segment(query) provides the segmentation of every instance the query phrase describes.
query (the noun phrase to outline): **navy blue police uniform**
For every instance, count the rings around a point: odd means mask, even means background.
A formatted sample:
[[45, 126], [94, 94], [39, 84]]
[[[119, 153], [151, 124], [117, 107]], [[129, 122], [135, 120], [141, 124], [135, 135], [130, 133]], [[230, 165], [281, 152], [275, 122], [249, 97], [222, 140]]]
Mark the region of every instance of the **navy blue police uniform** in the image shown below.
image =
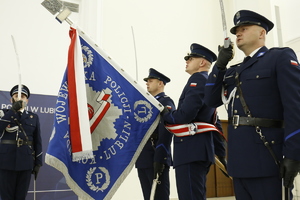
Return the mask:
[[[26, 110], [25, 110], [20, 114], [11, 109], [2, 109], [0, 112], [0, 181], [0, 195], [2, 200], [25, 200], [30, 182], [32, 173], [38, 173], [38, 169], [42, 164], [42, 144], [40, 132], [40, 127], [38, 115]], [[29, 99], [30, 93], [28, 88], [23, 85], [22, 88], [22, 94], [25, 94]], [[18, 86], [14, 86], [10, 92], [11, 96], [18, 92]]]
[[[162, 173], [159, 178], [160, 184], [157, 184], [154, 200], [169, 200], [170, 191], [169, 170], [172, 164], [171, 149], [171, 144], [173, 136], [165, 127], [162, 119], [161, 118], [159, 124], [145, 145], [135, 165], [138, 171], [138, 175], [142, 189], [144, 200], [149, 200], [150, 198], [151, 190], [154, 177], [154, 162], [164, 164], [164, 168]], [[172, 110], [176, 109], [173, 100], [163, 92], [161, 92], [154, 97], [164, 106], [167, 106]], [[169, 78], [152, 68], [150, 68], [148, 77], [143, 79], [146, 81], [149, 79], [157, 79], [163, 81], [164, 84], [171, 82]]]
[[[295, 54], [293, 50], [289, 48], [273, 48], [269, 49], [263, 45], [247, 62], [240, 63], [224, 70], [219, 69], [215, 64], [206, 84], [205, 101], [210, 106], [218, 107], [224, 103], [228, 104], [228, 116], [229, 120], [228, 133], [228, 174], [233, 177], [235, 194], [237, 199], [244, 200], [264, 200], [268, 199], [277, 200], [282, 199], [282, 183], [280, 177], [278, 164], [276, 166], [275, 159], [281, 163], [284, 156], [290, 159], [300, 161], [300, 114], [300, 89], [299, 85], [300, 81], [300, 68]], [[254, 12], [243, 10], [237, 13], [234, 18], [235, 26], [230, 30], [234, 35], [237, 27], [244, 24], [252, 24], [264, 27], [267, 32], [272, 29], [273, 23], [264, 17]], [[271, 148], [271, 152], [266, 146], [262, 139], [266, 139]], [[249, 108], [245, 111], [245, 105]], [[270, 153], [274, 152], [274, 157]]]
[[[209, 171], [211, 164], [214, 163], [214, 158], [215, 154], [221, 157], [225, 157], [225, 149], [223, 141], [220, 134], [214, 131], [209, 131], [203, 133], [180, 137], [174, 136], [174, 151], [173, 155], [175, 172], [177, 189], [178, 196], [180, 200], [199, 200], [206, 199], [206, 176]], [[191, 75], [186, 84], [179, 99], [177, 110], [163, 114], [163, 118], [167, 124], [186, 124], [199, 122], [203, 122], [215, 125], [215, 109], [207, 106], [204, 102], [204, 87], [208, 77], [208, 72], [204, 71], [202, 72], [197, 72]], [[216, 55], [208, 49], [198, 44], [195, 43], [191, 45], [191, 53], [184, 58], [187, 60], [191, 57], [202, 57], [212, 63], [216, 60]], [[217, 125], [220, 131], [221, 129], [220, 123], [219, 119]]]

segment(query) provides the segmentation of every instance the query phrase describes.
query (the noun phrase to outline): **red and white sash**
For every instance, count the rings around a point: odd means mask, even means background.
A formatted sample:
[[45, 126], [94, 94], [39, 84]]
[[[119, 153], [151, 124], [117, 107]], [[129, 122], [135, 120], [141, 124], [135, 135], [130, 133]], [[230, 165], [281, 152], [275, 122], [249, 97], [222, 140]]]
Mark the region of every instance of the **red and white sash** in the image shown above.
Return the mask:
[[211, 131], [215, 131], [219, 133], [223, 136], [223, 133], [212, 124], [207, 123], [203, 122], [193, 122], [195, 123], [183, 124], [168, 124], [164, 126], [172, 133], [176, 136], [178, 137], [191, 136], [197, 134]]

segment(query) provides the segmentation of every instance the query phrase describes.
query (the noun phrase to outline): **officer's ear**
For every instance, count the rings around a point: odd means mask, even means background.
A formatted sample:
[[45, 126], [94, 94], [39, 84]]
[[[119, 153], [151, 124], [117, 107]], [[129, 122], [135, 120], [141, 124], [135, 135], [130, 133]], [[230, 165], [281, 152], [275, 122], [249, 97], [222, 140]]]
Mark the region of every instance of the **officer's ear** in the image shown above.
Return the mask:
[[163, 84], [161, 80], [158, 79], [158, 85], [161, 86]]
[[200, 58], [199, 66], [200, 68], [206, 66], [207, 60], [203, 58], [201, 60]]
[[260, 33], [259, 37], [260, 39], [265, 38], [266, 34], [267, 34], [265, 29], [261, 27], [259, 27], [260, 31], [259, 29]]

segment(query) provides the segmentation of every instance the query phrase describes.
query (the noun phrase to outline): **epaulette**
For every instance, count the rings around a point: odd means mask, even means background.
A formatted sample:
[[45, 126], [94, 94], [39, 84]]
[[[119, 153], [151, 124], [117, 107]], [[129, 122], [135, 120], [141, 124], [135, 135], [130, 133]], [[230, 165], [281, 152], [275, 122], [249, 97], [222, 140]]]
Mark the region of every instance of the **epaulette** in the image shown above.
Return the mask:
[[241, 63], [238, 63], [234, 65], [230, 66], [230, 68], [233, 68], [241, 65], [242, 61]]
[[273, 47], [268, 50], [283, 50], [288, 48], [290, 47]]
[[276, 51], [280, 51], [280, 52], [288, 49], [293, 50], [291, 48], [287, 47], [273, 47], [269, 49], [270, 52], [274, 51], [272, 52]]
[[26, 110], [27, 113], [32, 114], [37, 114], [31, 111]]

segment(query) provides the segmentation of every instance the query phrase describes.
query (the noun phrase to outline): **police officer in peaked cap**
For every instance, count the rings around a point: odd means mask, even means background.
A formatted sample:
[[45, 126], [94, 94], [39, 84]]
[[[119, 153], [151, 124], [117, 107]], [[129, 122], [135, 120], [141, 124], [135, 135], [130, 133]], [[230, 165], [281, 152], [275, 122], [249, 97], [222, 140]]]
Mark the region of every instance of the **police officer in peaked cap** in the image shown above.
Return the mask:
[[190, 53], [186, 56], [183, 58], [187, 61], [191, 58], [203, 58], [212, 63], [215, 61], [216, 61], [217, 57], [212, 51], [205, 47], [199, 44], [195, 43], [193, 43], [192, 45], [191, 43], [190, 49], [191, 53]]
[[28, 190], [31, 178], [31, 174], [34, 174], [34, 178], [36, 179], [38, 174], [39, 169], [42, 164], [42, 145], [39, 119], [38, 115], [26, 110], [28, 99], [30, 96], [30, 91], [25, 85], [21, 85], [21, 91], [19, 97], [19, 85], [15, 85], [10, 92], [12, 105], [11, 109], [0, 109], [0, 130], [1, 134], [0, 141], [0, 196], [2, 200], [25, 200]]
[[[170, 191], [169, 170], [172, 164], [171, 149], [171, 143], [173, 136], [164, 126], [164, 122], [161, 118], [161, 120], [144, 147], [135, 165], [137, 169], [140, 182], [143, 194], [144, 200], [149, 200], [150, 198], [151, 191], [153, 180], [159, 176], [158, 180], [161, 182], [158, 184], [156, 189], [154, 199], [157, 200], [169, 200]], [[164, 106], [166, 106], [170, 109], [174, 111], [175, 107], [173, 100], [165, 94], [164, 89], [165, 85], [171, 80], [168, 77], [154, 69], [150, 67], [148, 77], [144, 78], [146, 82], [148, 92], [155, 98]]]
[[233, 55], [232, 45], [228, 48], [220, 48], [219, 55], [206, 84], [205, 103], [212, 107], [217, 107], [228, 103], [228, 172], [233, 178], [236, 200], [282, 200], [282, 176], [284, 186], [289, 189], [288, 195], [293, 187], [293, 181], [300, 169], [300, 86], [299, 81], [300, 69], [296, 53], [290, 48], [272, 48], [268, 49], [265, 45], [266, 35], [275, 26], [270, 20], [258, 13], [248, 10], [240, 10], [233, 16], [234, 26], [229, 31], [236, 36], [236, 45], [245, 55], [244, 62], [227, 68], [228, 63]]
[[149, 69], [149, 73], [148, 77], [144, 78], [143, 80], [147, 82], [150, 79], [156, 79], [162, 81], [164, 84], [165, 86], [166, 84], [167, 83], [171, 81], [170, 78], [169, 78], [163, 74], [152, 68]]
[[202, 129], [197, 129], [196, 124], [206, 124], [213, 127], [221, 132], [222, 130], [220, 122], [217, 117], [215, 108], [209, 107], [203, 103], [204, 97], [204, 90], [210, 68], [212, 64], [218, 57], [210, 50], [202, 45], [196, 43], [190, 44], [190, 53], [183, 58], [186, 60], [185, 70], [190, 76], [180, 96], [177, 110], [168, 112], [166, 110], [162, 113], [162, 117], [167, 124], [178, 125], [184, 127], [188, 127], [194, 132], [182, 132], [176, 133], [173, 140], [174, 151], [173, 155], [177, 190], [178, 196], [180, 200], [202, 200], [206, 199], [206, 176], [209, 171], [211, 165], [215, 160], [215, 153], [226, 168], [225, 149], [224, 142], [219, 132], [211, 130], [207, 130], [201, 133]]
[[[24, 85], [21, 85], [21, 94], [25, 95], [27, 98], [28, 100], [30, 96], [30, 91], [28, 87]], [[14, 94], [18, 94], [18, 91], [19, 85], [15, 85], [11, 90], [10, 92], [10, 96], [13, 97]]]

